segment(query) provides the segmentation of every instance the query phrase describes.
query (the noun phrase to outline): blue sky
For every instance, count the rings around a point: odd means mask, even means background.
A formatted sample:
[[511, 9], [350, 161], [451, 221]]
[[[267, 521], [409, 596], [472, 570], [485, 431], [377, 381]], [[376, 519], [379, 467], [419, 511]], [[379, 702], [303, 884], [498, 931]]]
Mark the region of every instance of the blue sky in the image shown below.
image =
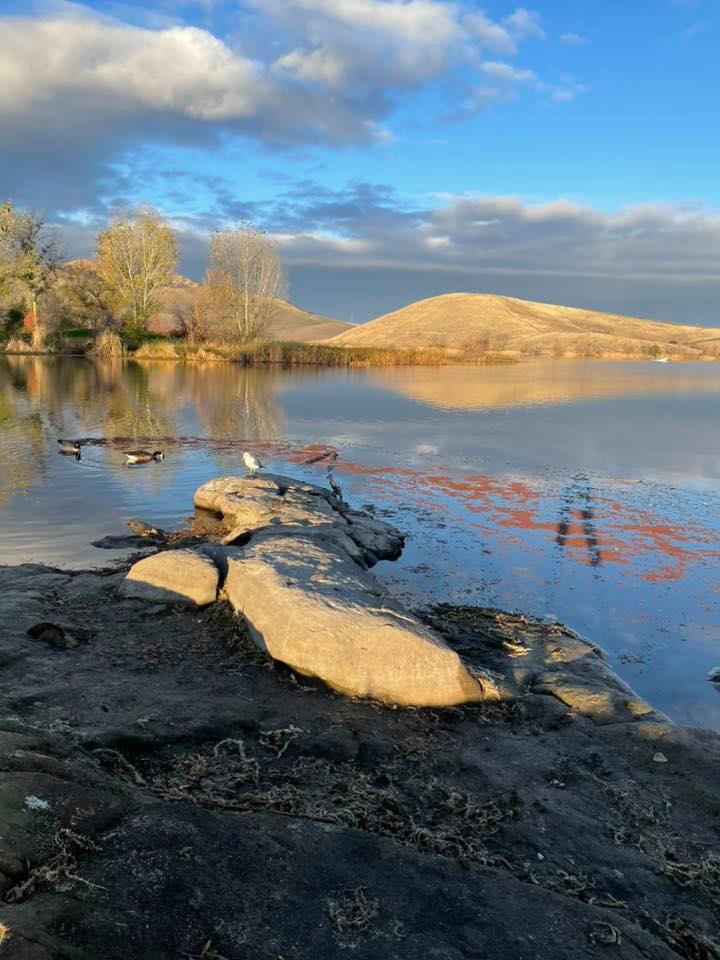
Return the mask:
[[118, 3], [0, 2], [0, 193], [45, 212], [64, 227], [71, 253], [89, 254], [95, 232], [117, 207], [153, 202], [174, 222], [181, 234], [184, 271], [201, 278], [209, 230], [248, 217], [275, 234], [290, 274], [292, 299], [304, 306], [345, 319], [361, 320], [422, 297], [455, 290], [488, 291], [679, 321], [720, 324], [716, 305], [720, 292], [720, 134], [717, 109], [720, 8], [716, 0], [547, 0], [526, 5], [432, 0], [272, 0]]

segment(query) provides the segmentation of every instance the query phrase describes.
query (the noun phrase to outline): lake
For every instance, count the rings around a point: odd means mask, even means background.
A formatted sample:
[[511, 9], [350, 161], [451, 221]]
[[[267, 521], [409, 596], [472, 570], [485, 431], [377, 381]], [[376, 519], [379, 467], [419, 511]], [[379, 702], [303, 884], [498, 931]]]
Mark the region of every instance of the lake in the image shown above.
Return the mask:
[[[0, 563], [38, 561], [60, 566], [105, 566], [117, 556], [90, 546], [92, 540], [126, 532], [125, 521], [134, 516], [164, 527], [178, 527], [192, 511], [193, 490], [212, 476], [241, 472], [241, 452], [250, 447], [275, 471], [324, 483], [325, 465], [307, 462], [329, 448], [339, 451], [335, 477], [353, 505], [370, 504], [409, 535], [402, 560], [378, 565], [376, 574], [414, 608], [440, 601], [498, 607], [565, 623], [605, 649], [611, 664], [638, 692], [679, 722], [720, 729], [720, 691], [705, 679], [720, 659], [720, 365], [637, 362], [535, 361], [512, 366], [421, 368], [357, 371], [244, 368], [228, 364], [191, 365], [0, 356]], [[126, 468], [122, 449], [140, 443], [165, 450], [165, 462]], [[57, 437], [89, 438], [80, 461], [57, 454]]]

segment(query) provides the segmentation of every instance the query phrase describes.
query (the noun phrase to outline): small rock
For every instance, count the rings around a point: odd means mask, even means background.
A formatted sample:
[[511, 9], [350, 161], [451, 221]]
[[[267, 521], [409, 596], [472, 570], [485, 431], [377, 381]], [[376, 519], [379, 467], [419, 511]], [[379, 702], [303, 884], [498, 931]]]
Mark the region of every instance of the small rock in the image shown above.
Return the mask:
[[189, 550], [172, 550], [159, 553], [143, 559], [133, 565], [119, 588], [121, 595], [133, 599], [147, 600], [156, 603], [179, 603], [189, 605], [204, 606], [216, 601], [219, 582], [219, 571], [211, 559]]
[[32, 638], [44, 642], [58, 649], [74, 649], [89, 640], [92, 635], [91, 632], [62, 626], [48, 622], [41, 622], [29, 628], [26, 633]]
[[653, 761], [657, 763], [667, 763], [668, 761], [667, 757], [661, 752], [656, 752], [653, 757]]
[[29, 795], [24, 798], [24, 804], [27, 809], [37, 811], [44, 811], [49, 809], [49, 802], [34, 795]]

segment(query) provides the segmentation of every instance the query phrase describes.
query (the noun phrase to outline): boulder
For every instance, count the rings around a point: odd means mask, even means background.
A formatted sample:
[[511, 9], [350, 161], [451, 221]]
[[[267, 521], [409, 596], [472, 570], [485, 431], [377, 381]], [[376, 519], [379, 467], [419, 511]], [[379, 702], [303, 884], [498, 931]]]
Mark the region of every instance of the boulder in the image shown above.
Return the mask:
[[242, 551], [229, 554], [225, 590], [234, 609], [245, 618], [256, 644], [301, 674], [320, 678], [332, 688], [347, 695], [415, 706], [447, 706], [500, 696], [491, 683], [473, 679], [458, 657], [437, 635], [386, 593], [377, 580], [350, 558], [338, 544], [299, 532], [296, 536], [279, 535], [267, 530]]
[[272, 529], [292, 534], [305, 531], [342, 542], [352, 541], [353, 546], [348, 547], [349, 554], [368, 567], [383, 559], [397, 560], [403, 548], [404, 538], [396, 528], [365, 513], [351, 509], [325, 488], [277, 475], [215, 478], [196, 490], [194, 501], [195, 507], [221, 515], [229, 529], [223, 543], [230, 544], [245, 541], [261, 530]]
[[212, 603], [216, 600], [219, 582], [219, 571], [212, 559], [189, 550], [173, 550], [159, 553], [141, 560], [133, 565], [119, 587], [120, 593], [125, 597], [163, 603], [177, 603], [200, 606]]

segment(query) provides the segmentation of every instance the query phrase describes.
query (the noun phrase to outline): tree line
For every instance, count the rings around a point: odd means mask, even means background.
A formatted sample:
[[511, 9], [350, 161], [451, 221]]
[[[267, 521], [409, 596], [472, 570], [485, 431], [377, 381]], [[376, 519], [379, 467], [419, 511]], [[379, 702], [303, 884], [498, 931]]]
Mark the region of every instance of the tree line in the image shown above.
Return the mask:
[[[117, 215], [97, 237], [94, 259], [67, 262], [59, 229], [47, 223], [39, 213], [17, 208], [9, 201], [0, 205], [0, 340], [20, 335], [30, 339], [33, 349], [44, 350], [66, 329], [83, 327], [96, 336], [109, 329], [123, 335], [129, 341], [139, 342], [146, 336], [150, 322], [167, 306], [167, 290], [175, 282], [179, 253], [176, 232], [157, 210], [147, 207]], [[214, 232], [210, 238], [207, 272], [189, 307], [176, 311], [176, 331], [196, 341], [246, 343], [264, 337], [279, 298], [285, 293], [285, 274], [273, 239], [255, 225], [247, 223]]]

